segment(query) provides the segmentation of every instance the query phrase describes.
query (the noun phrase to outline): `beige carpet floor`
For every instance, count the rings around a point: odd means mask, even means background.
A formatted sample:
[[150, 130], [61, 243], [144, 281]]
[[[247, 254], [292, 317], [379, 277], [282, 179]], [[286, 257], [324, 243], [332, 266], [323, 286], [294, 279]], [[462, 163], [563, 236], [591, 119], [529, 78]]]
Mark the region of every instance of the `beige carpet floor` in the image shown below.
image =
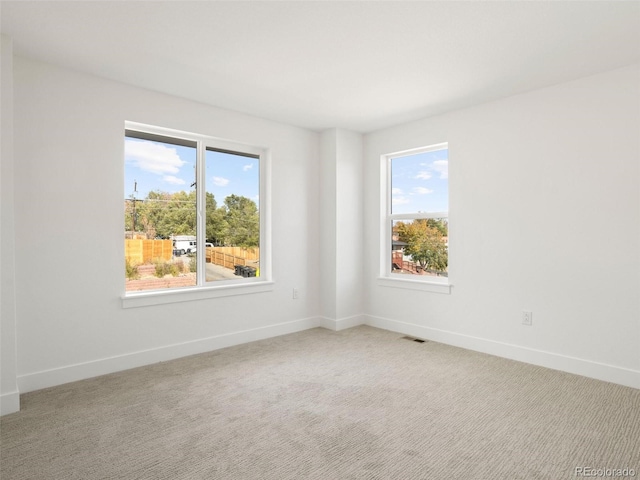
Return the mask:
[[22, 411], [1, 418], [1, 480], [34, 479], [249, 479], [437, 479], [576, 479], [576, 467], [604, 473], [623, 473], [624, 468], [633, 469], [640, 479], [640, 390], [624, 387], [431, 342], [419, 343], [402, 338], [399, 334], [368, 327], [359, 327], [339, 332], [316, 329], [64, 385], [22, 395]]

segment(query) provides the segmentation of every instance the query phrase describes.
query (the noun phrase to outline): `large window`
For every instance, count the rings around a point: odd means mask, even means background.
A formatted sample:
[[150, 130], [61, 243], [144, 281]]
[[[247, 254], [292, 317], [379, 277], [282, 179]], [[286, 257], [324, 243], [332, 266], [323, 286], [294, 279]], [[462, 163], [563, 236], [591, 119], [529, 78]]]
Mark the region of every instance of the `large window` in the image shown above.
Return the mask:
[[209, 137], [136, 124], [127, 122], [125, 129], [125, 190], [124, 194], [125, 290], [128, 295], [145, 292], [180, 291], [196, 288], [248, 284], [268, 280], [268, 264], [265, 210], [266, 186], [265, 174], [266, 150]]
[[382, 160], [384, 211], [382, 218], [382, 249], [381, 272], [382, 278], [448, 285], [449, 245], [449, 216], [448, 145], [444, 143], [427, 147], [385, 155]]

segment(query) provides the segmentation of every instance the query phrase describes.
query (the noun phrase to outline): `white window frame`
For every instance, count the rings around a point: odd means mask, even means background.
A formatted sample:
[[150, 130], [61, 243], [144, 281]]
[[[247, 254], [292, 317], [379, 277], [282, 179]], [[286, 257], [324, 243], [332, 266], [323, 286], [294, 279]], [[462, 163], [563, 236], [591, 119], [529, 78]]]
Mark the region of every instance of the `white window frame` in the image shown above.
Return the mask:
[[126, 292], [123, 278], [122, 307], [127, 308], [149, 306], [219, 297], [263, 292], [273, 290], [271, 246], [271, 203], [270, 188], [271, 184], [270, 149], [205, 135], [192, 133], [134, 122], [125, 121], [125, 131], [128, 130], [196, 142], [197, 146], [196, 177], [197, 205], [197, 228], [196, 237], [202, 240], [199, 244], [204, 245], [206, 238], [206, 226], [203, 220], [206, 201], [205, 174], [205, 157], [207, 148], [257, 156], [260, 164], [260, 276], [256, 277], [221, 280], [214, 282], [206, 282], [205, 273], [205, 248], [198, 248], [196, 253], [197, 263], [197, 285], [193, 286], [159, 290]]
[[[449, 212], [421, 212], [397, 214], [392, 214], [392, 193], [391, 160], [438, 150], [448, 149], [448, 142], [442, 143], [385, 154], [381, 156], [380, 169], [380, 197], [381, 201], [380, 210], [380, 275], [377, 280], [378, 285], [388, 287], [409, 289], [437, 293], [450, 294], [452, 285], [450, 276], [444, 277], [422, 276], [412, 276], [393, 273], [391, 265], [392, 237], [392, 225], [394, 221], [399, 220], [432, 219], [445, 218], [449, 219]], [[450, 250], [449, 251], [449, 260], [451, 259]]]

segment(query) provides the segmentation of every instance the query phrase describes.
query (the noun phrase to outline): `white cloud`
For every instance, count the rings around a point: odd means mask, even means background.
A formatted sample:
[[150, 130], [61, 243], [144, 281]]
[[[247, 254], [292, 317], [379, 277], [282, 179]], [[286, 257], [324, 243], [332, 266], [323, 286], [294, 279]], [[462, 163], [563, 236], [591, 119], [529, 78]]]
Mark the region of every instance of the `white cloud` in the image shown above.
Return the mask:
[[253, 168], [254, 165], [252, 164], [247, 164], [242, 167], [244, 172], [245, 172]]
[[214, 185], [223, 187], [229, 184], [230, 180], [226, 178], [214, 176], [213, 179], [213, 181]]
[[423, 187], [414, 187], [413, 189], [413, 193], [421, 195], [434, 193], [433, 192], [433, 190]]
[[437, 160], [432, 163], [431, 168], [437, 172], [440, 173], [440, 178], [443, 179], [447, 179], [448, 177], [448, 160]]
[[163, 178], [164, 181], [171, 184], [176, 185], [184, 185], [186, 182], [182, 179], [179, 178], [172, 175], [165, 175]]
[[392, 199], [392, 205], [401, 205], [410, 203], [410, 199], [406, 197], [402, 196], [393, 196]]
[[432, 174], [430, 172], [426, 171], [420, 171], [414, 178], [418, 179], [427, 180], [431, 178], [432, 176]]
[[403, 193], [402, 189], [398, 188], [392, 188], [392, 194], [394, 195], [398, 195]]
[[144, 171], [160, 175], [165, 174], [176, 174], [185, 163], [179, 156], [175, 148], [171, 148], [155, 143], [127, 138], [125, 141], [125, 159]]

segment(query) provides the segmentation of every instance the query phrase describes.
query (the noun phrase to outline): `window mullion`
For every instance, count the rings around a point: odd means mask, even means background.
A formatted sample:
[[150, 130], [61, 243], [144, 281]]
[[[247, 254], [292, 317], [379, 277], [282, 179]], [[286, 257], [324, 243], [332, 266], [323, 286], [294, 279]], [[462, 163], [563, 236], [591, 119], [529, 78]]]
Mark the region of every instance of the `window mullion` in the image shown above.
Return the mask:
[[400, 220], [427, 219], [433, 219], [448, 218], [448, 212], [416, 212], [414, 213], [392, 214], [388, 216], [389, 219], [394, 220]]
[[196, 254], [197, 268], [197, 285], [200, 286], [204, 285], [206, 280], [206, 263], [205, 259], [206, 251], [206, 209], [205, 160], [206, 146], [202, 140], [198, 140], [197, 145], [196, 176], [196, 187], [197, 211], [196, 242], [197, 250]]
[[381, 249], [384, 253], [381, 258], [383, 275], [386, 277], [390, 275], [392, 269], [386, 252], [391, 252], [392, 244], [392, 182], [391, 157], [384, 157], [383, 166], [383, 173], [385, 181], [384, 189], [385, 189], [383, 212], [383, 232], [382, 236]]

